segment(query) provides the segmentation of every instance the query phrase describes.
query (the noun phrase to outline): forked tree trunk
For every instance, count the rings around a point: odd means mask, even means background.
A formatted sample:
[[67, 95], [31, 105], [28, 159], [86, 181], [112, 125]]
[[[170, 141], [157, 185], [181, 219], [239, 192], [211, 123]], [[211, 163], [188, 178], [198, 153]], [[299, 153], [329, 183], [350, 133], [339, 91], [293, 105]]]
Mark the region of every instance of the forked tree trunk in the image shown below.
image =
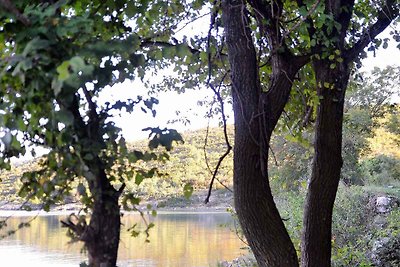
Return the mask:
[[[222, 5], [222, 14], [231, 69], [233, 105], [235, 118], [234, 179], [235, 205], [242, 228], [257, 261], [260, 266], [298, 266], [296, 252], [275, 206], [268, 181], [267, 161], [270, 138], [289, 96], [294, 76], [302, 66], [308, 62], [310, 55], [297, 57], [290, 53], [284, 41], [279, 27], [284, 6], [283, 1], [241, 0], [223, 0]], [[376, 23], [368, 27], [352, 48], [346, 49], [345, 41], [353, 12], [354, 0], [345, 1], [331, 0], [325, 1], [324, 12], [333, 18], [336, 24], [332, 27], [325, 25], [320, 29], [325, 37], [336, 44], [326, 46], [325, 40], [319, 40], [311, 53], [319, 56], [314, 63], [318, 94], [321, 100], [317, 115], [315, 142], [315, 157], [305, 207], [302, 241], [302, 267], [327, 267], [331, 265], [331, 239], [332, 211], [339, 182], [342, 163], [341, 152], [343, 112], [344, 97], [350, 73], [350, 64], [378, 33], [385, 29], [399, 13], [395, 0], [387, 0], [378, 15]], [[252, 37], [250, 33], [247, 7], [253, 7], [253, 14], [260, 30], [268, 40], [272, 72], [268, 88], [262, 89], [258, 75], [259, 69]], [[316, 31], [310, 18], [306, 18], [310, 40], [317, 38]], [[326, 59], [326, 53], [332, 53], [338, 49], [342, 58], [338, 61]], [[297, 4], [307, 9], [304, 1], [298, 0]]]
[[272, 196], [268, 178], [267, 162], [270, 137], [284, 108], [289, 96], [293, 78], [295, 74], [305, 61], [283, 53], [279, 54], [275, 53], [272, 58], [273, 72], [268, 92], [262, 91], [258, 74], [258, 68], [255, 50], [248, 26], [248, 20], [244, 10], [246, 5], [241, 1], [223, 1], [223, 18], [231, 70], [233, 105], [235, 117], [234, 177], [234, 197], [237, 214], [244, 233], [255, 256], [259, 266], [282, 266], [293, 267], [298, 266], [298, 261], [296, 251], [281, 218]]
[[85, 123], [80, 114], [78, 97], [76, 95], [72, 102], [66, 105], [61, 101], [61, 105], [71, 112], [74, 116], [75, 120], [75, 130], [79, 139], [86, 145], [81, 152], [82, 154], [89, 153], [93, 158], [84, 162], [87, 169], [83, 175], [87, 181], [93, 202], [92, 213], [90, 216], [90, 221], [88, 225], [78, 226], [70, 221], [64, 224], [77, 234], [80, 240], [84, 242], [88, 252], [89, 266], [94, 267], [116, 267], [118, 250], [120, 238], [120, 209], [118, 201], [121, 194], [125, 187], [124, 184], [118, 191], [112, 186], [107, 176], [104, 163], [99, 156], [95, 155], [96, 149], [91, 149], [91, 145], [95, 147], [103, 144], [99, 122], [99, 115], [95, 112], [96, 106], [92, 104], [91, 111], [89, 115], [89, 123]]

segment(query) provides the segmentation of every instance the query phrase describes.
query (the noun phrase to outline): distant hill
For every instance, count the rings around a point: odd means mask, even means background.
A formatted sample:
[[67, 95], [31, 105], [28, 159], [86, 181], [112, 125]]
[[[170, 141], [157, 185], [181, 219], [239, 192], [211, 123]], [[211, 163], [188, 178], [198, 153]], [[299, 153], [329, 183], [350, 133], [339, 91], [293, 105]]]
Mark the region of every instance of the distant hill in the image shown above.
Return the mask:
[[[226, 147], [222, 128], [210, 128], [208, 131], [207, 144], [205, 148], [205, 141], [207, 134], [207, 129], [202, 129], [184, 132], [182, 135], [184, 140], [184, 144], [174, 144], [174, 148], [170, 153], [170, 160], [164, 163], [160, 162], [155, 162], [151, 163], [152, 167], [156, 166], [165, 175], [144, 180], [140, 186], [137, 186], [134, 181], [128, 182], [126, 191], [137, 192], [142, 198], [156, 198], [182, 195], [183, 185], [187, 183], [191, 183], [196, 191], [207, 188], [211, 179], [212, 175], [207, 166], [204, 153], [206, 151], [210, 169], [213, 171], [220, 156], [225, 152]], [[24, 172], [32, 171], [38, 169], [38, 159], [21, 163], [13, 164], [11, 171], [2, 170], [0, 173], [0, 208], [5, 205], [22, 203], [24, 200], [17, 196], [18, 190], [21, 185], [20, 178]], [[225, 160], [221, 167], [217, 179], [230, 187], [232, 183], [232, 152]], [[148, 140], [142, 140], [128, 144], [132, 149], [147, 150]], [[231, 142], [233, 142], [233, 126], [228, 127]], [[219, 188], [223, 187], [215, 180], [215, 187]]]

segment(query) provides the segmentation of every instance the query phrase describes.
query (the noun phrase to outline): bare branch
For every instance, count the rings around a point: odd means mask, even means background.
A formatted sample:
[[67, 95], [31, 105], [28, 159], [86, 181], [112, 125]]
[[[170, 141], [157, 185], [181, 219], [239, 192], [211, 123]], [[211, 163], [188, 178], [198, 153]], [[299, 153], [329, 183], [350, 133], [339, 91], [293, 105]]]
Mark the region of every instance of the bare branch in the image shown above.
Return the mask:
[[[220, 105], [223, 124], [225, 142], [226, 144], [226, 150], [224, 154], [220, 158], [215, 168], [211, 181], [210, 181], [208, 193], [204, 203], [208, 204], [210, 198], [213, 185], [215, 179], [217, 179], [216, 176], [221, 165], [223, 161], [230, 152], [232, 150], [232, 146], [230, 144], [227, 131], [227, 121], [225, 112], [224, 107], [224, 103], [220, 93], [220, 89], [222, 85], [225, 78], [226, 78], [228, 71], [224, 74], [217, 89], [211, 84], [212, 68], [212, 64], [210, 47], [211, 37], [211, 32], [214, 27], [218, 10], [219, 9], [215, 9], [211, 15], [210, 23], [207, 40], [208, 65], [208, 77], [207, 84], [213, 91]], [[217, 1], [213, 1], [213, 5], [215, 5]], [[224, 185], [220, 182], [225, 188], [230, 189]]]

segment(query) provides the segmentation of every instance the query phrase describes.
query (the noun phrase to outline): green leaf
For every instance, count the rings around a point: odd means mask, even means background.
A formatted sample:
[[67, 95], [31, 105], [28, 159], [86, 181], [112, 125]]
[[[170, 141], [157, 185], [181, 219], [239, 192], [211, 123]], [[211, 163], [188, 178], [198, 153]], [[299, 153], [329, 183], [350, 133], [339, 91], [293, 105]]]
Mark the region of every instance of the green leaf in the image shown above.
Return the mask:
[[58, 79], [59, 81], [63, 81], [67, 79], [70, 75], [69, 69], [70, 63], [69, 61], [64, 61], [61, 65], [57, 67]]
[[25, 57], [31, 52], [48, 47], [50, 43], [49, 42], [49, 41], [41, 39], [38, 37], [35, 38], [29, 42], [27, 44], [22, 54]]
[[85, 68], [85, 64], [84, 60], [80, 57], [79, 56], [75, 56], [70, 59], [69, 63], [71, 67], [74, 72], [78, 72]]
[[192, 184], [190, 183], [186, 183], [184, 186], [183, 191], [185, 198], [189, 199], [192, 195], [193, 193], [193, 189], [194, 191]]
[[56, 113], [56, 117], [58, 120], [60, 122], [68, 126], [72, 125], [74, 122], [74, 118], [73, 114], [69, 111], [65, 110], [62, 110]]
[[143, 180], [144, 180], [144, 176], [142, 174], [138, 173], [137, 173], [135, 177], [135, 183], [136, 185], [140, 185]]

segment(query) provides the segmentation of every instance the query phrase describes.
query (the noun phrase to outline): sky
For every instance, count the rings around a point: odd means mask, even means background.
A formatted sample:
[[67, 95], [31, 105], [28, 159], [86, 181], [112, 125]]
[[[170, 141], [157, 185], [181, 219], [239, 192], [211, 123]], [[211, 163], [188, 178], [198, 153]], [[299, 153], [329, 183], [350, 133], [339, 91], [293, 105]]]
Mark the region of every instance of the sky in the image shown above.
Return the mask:
[[[153, 118], [150, 113], [145, 114], [139, 108], [131, 114], [124, 113], [120, 116], [115, 117], [114, 121], [118, 127], [122, 128], [122, 133], [127, 141], [132, 141], [147, 138], [149, 133], [141, 131], [147, 127], [174, 128], [181, 132], [188, 130], [197, 129], [206, 127], [210, 121], [210, 126], [217, 126], [220, 119], [216, 118], [209, 120], [205, 117], [209, 107], [199, 107], [196, 103], [200, 100], [213, 98], [213, 91], [207, 87], [200, 90], [194, 91], [187, 90], [184, 94], [179, 94], [175, 92], [161, 92], [157, 97], [160, 102], [156, 107], [157, 115]], [[375, 67], [383, 68], [389, 65], [399, 65], [400, 59], [400, 50], [396, 47], [396, 43], [391, 41], [387, 49], [379, 49], [374, 56], [372, 52], [368, 52], [368, 57], [362, 61], [363, 64], [362, 71], [370, 71]], [[138, 95], [147, 95], [146, 90], [142, 84], [138, 81], [128, 81], [106, 89], [103, 93], [103, 101], [113, 99], [115, 100], [131, 98], [135, 100]], [[169, 121], [177, 118], [176, 111], [180, 111], [180, 116], [185, 116], [190, 120], [190, 124], [186, 125], [179, 123], [170, 124]], [[228, 123], [233, 123], [233, 116], [232, 107], [227, 103], [225, 107], [229, 116]], [[389, 37], [389, 29], [382, 33], [379, 37]], [[156, 83], [159, 77], [151, 81]]]
[[[148, 138], [149, 133], [141, 130], [148, 127], [172, 128], [182, 132], [189, 130], [204, 128], [208, 125], [215, 127], [219, 125], [220, 118], [205, 118], [209, 107], [203, 106], [199, 106], [197, 102], [205, 99], [212, 100], [214, 95], [211, 89], [204, 88], [200, 90], [187, 90], [185, 93], [179, 94], [175, 92], [164, 92], [160, 93], [155, 97], [159, 100], [159, 104], [155, 106], [156, 114], [155, 118], [149, 112], [145, 113], [139, 108], [135, 109], [133, 113], [130, 114], [123, 112], [112, 119], [118, 127], [122, 129], [122, 134], [127, 141], [142, 140]], [[99, 103], [111, 102], [130, 98], [135, 100], [139, 95], [146, 96], [148, 91], [140, 81], [126, 81], [126, 82], [110, 87], [104, 89], [99, 98]], [[372, 52], [368, 52], [368, 57], [362, 61], [363, 64], [362, 71], [370, 71], [375, 67], [383, 68], [389, 65], [400, 65], [400, 51], [397, 47], [395, 42], [391, 40], [387, 49], [379, 49], [374, 56]], [[178, 33], [182, 36], [200, 28], [204, 31], [207, 31], [208, 19], [204, 18], [203, 20], [198, 22], [201, 26], [195, 24]], [[178, 118], [176, 112], [180, 112], [180, 117], [185, 117], [191, 122], [185, 125], [181, 123], [170, 123], [170, 121]], [[228, 116], [228, 123], [233, 124], [233, 114], [231, 105], [225, 103], [225, 109]], [[394, 29], [390, 28], [378, 36], [382, 38], [389, 37], [389, 31]], [[152, 82], [156, 83], [161, 81], [162, 75], [158, 75], [152, 78]], [[30, 154], [23, 157], [11, 161], [24, 161], [30, 159]], [[38, 155], [46, 153], [48, 150], [37, 148], [36, 150]], [[400, 102], [400, 97], [396, 97], [395, 102]]]

